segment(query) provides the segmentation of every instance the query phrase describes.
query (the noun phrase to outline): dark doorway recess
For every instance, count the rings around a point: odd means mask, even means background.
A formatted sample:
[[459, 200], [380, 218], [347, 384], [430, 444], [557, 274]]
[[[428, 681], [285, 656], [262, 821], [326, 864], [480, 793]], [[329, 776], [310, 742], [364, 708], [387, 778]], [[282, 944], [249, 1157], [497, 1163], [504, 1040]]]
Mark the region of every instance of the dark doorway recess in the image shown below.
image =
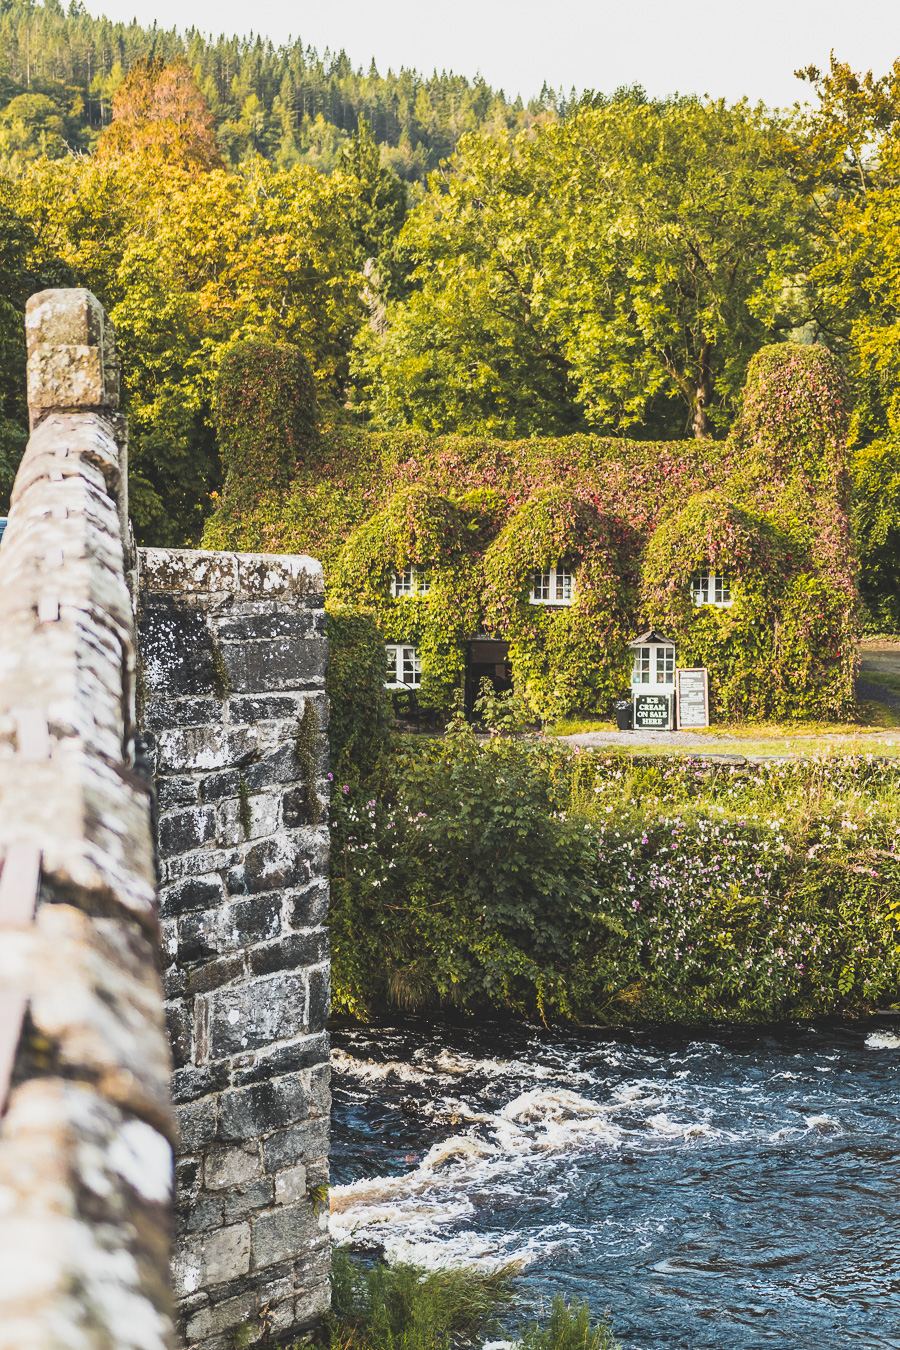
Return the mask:
[[485, 678], [490, 679], [496, 692], [504, 692], [512, 689], [512, 673], [509, 661], [509, 644], [504, 641], [477, 638], [468, 642], [465, 694], [465, 705], [467, 714], [472, 715], [474, 708], [474, 704], [479, 692], [481, 680]]

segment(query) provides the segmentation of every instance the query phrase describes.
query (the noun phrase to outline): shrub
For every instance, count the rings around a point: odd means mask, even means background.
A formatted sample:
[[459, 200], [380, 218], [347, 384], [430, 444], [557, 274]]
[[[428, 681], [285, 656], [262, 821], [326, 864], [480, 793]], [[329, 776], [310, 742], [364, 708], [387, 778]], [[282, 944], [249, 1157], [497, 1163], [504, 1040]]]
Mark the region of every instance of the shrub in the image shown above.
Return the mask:
[[451, 1006], [593, 1021], [759, 1019], [863, 1012], [900, 996], [900, 823], [900, 764], [846, 759], [764, 765], [746, 775], [716, 774], [693, 762], [632, 762], [616, 755], [577, 754], [543, 742], [495, 737], [482, 744], [459, 721], [442, 743], [419, 745], [387, 761], [378, 791], [338, 783], [332, 813], [332, 918], [335, 1008], [361, 1016], [377, 1008]]
[[326, 621], [330, 648], [330, 660], [325, 687], [330, 701], [329, 731], [333, 774], [357, 780], [371, 774], [389, 745], [392, 717], [389, 698], [384, 686], [385, 656], [383, 642], [373, 615], [361, 611], [336, 608], [329, 610]]
[[500, 1331], [496, 1318], [498, 1310], [511, 1303], [513, 1295], [511, 1280], [516, 1268], [509, 1266], [485, 1273], [463, 1266], [426, 1270], [404, 1263], [388, 1266], [380, 1262], [367, 1267], [352, 1259], [342, 1247], [334, 1248], [331, 1275], [332, 1303], [326, 1327], [331, 1345], [347, 1350], [461, 1350], [465, 1347], [481, 1345], [490, 1331]]
[[751, 359], [747, 371], [740, 415], [732, 439], [743, 450], [747, 465], [764, 483], [768, 474], [787, 479], [802, 473], [816, 483], [839, 489], [843, 496], [847, 487], [847, 464], [845, 444], [849, 415], [849, 389], [842, 369], [827, 347], [780, 342], [763, 348]]
[[463, 720], [444, 742], [409, 753], [392, 764], [389, 791], [379, 799], [339, 783], [333, 820], [332, 873], [335, 900], [332, 916], [336, 1004], [357, 1015], [377, 1003], [414, 1008], [437, 1002], [469, 1008], [494, 1004], [524, 1013], [547, 1007], [569, 1010], [562, 973], [572, 952], [568, 933], [587, 887], [593, 893], [588, 854], [590, 840], [561, 814], [564, 799], [547, 767], [552, 754], [523, 753], [518, 743], [497, 737], [483, 751]]
[[239, 502], [244, 510], [251, 509], [264, 493], [272, 489], [284, 489], [309, 460], [316, 446], [317, 426], [315, 383], [307, 360], [298, 348], [285, 344], [255, 341], [238, 344], [228, 353], [221, 364], [216, 387], [215, 416], [220, 451], [228, 477], [226, 484], [226, 504], [233, 511]]
[[550, 1315], [546, 1322], [536, 1322], [525, 1328], [520, 1335], [521, 1350], [621, 1350], [620, 1342], [614, 1341], [608, 1320], [605, 1316], [599, 1323], [595, 1323], [586, 1304], [576, 1300], [568, 1305], [561, 1295], [555, 1295], [552, 1301]]
[[[352, 1258], [343, 1247], [334, 1248], [331, 1275], [332, 1303], [325, 1327], [328, 1344], [338, 1350], [462, 1350], [483, 1345], [488, 1335], [502, 1333], [497, 1315], [514, 1303], [515, 1264], [484, 1272], [467, 1266], [447, 1266], [433, 1271], [403, 1263], [388, 1266], [379, 1261], [367, 1267]], [[517, 1337], [522, 1350], [621, 1350], [612, 1337], [607, 1317], [595, 1324], [586, 1305], [576, 1302], [569, 1304], [556, 1295], [548, 1320], [524, 1326]]]

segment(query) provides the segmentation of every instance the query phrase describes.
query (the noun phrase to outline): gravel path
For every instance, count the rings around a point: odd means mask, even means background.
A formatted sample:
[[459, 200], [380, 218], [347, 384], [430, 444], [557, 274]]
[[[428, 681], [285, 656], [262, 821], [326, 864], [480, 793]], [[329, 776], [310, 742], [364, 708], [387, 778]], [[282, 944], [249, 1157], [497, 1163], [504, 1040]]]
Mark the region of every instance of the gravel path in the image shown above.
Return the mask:
[[632, 746], [649, 745], [659, 745], [683, 748], [700, 748], [706, 751], [739, 753], [739, 738], [727, 736], [715, 739], [705, 735], [701, 736], [689, 732], [657, 730], [612, 731], [582, 733], [559, 737], [563, 743], [590, 748], [619, 744]]

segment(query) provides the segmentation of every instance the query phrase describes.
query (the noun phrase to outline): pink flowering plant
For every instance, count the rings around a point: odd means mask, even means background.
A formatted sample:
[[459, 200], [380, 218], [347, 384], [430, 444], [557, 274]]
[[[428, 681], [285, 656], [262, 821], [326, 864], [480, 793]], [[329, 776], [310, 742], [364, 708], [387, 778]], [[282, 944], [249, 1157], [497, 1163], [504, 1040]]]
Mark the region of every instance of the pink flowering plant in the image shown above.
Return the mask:
[[900, 767], [884, 760], [834, 757], [713, 773], [707, 764], [680, 760], [632, 761], [622, 755], [573, 752], [547, 742], [497, 735], [480, 742], [459, 718], [443, 741], [407, 744], [377, 787], [372, 780], [336, 793], [333, 814], [334, 1006], [357, 1015], [390, 1007], [450, 1007], [615, 1023], [654, 1020], [763, 1020], [865, 1011], [900, 999]]

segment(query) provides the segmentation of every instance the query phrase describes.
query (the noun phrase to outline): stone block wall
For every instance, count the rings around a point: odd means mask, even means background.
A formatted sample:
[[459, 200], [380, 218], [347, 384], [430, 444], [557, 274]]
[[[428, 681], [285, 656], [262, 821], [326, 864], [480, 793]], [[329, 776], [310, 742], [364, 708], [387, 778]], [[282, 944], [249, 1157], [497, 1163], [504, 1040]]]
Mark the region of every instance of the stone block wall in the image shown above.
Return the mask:
[[230, 1350], [237, 1333], [250, 1343], [303, 1334], [328, 1306], [327, 1159], [330, 1097], [327, 1034], [329, 967], [325, 924], [328, 896], [326, 643], [321, 567], [309, 558], [150, 549], [139, 550], [140, 719], [155, 772], [166, 1004], [175, 1063], [173, 1091], [182, 1136], [177, 1168], [176, 1289], [185, 1344], [192, 1350]]
[[114, 337], [101, 307], [87, 291], [46, 291], [29, 300], [26, 324], [32, 434], [17, 476], [0, 557], [0, 1108], [0, 1131], [0, 1350], [175, 1350], [169, 1270], [173, 1119], [170, 1103], [170, 1066], [157, 957], [159, 940], [148, 784], [133, 770], [135, 645], [121, 519], [124, 471], [124, 427], [118, 415]]

